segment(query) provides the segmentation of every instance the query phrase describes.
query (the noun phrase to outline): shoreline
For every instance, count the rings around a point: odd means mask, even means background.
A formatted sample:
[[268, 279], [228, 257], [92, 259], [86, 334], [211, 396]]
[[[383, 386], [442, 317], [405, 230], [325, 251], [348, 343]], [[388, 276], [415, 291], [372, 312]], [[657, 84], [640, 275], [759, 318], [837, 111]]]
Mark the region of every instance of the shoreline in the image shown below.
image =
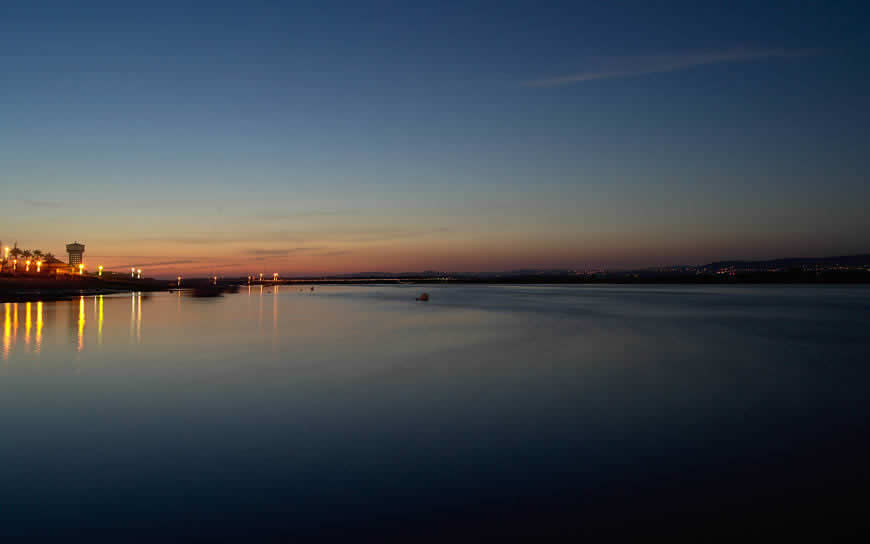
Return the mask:
[[[870, 285], [870, 274], [816, 275], [763, 274], [740, 277], [681, 276], [677, 277], [618, 277], [582, 278], [551, 276], [531, 277], [477, 278], [296, 278], [275, 281], [267, 280], [248, 283], [243, 280], [219, 280], [217, 285], [223, 288], [233, 286], [330, 285], [504, 285], [685, 285], [727, 286], [732, 285], [805, 285], [809, 286], [832, 285]], [[172, 281], [148, 279], [128, 281], [116, 280], [104, 280], [90, 277], [69, 279], [7, 277], [0, 277], [0, 302], [62, 301], [84, 296], [109, 295], [133, 292], [158, 292], [179, 289]], [[208, 279], [192, 279], [184, 282], [182, 289], [195, 289], [212, 284]]]
[[64, 301], [83, 296], [106, 295], [140, 291], [145, 292], [167, 291], [170, 287], [169, 281], [155, 280], [140, 280], [132, 281], [106, 280], [90, 277], [57, 279], [34, 277], [6, 276], [0, 278], [0, 302]]

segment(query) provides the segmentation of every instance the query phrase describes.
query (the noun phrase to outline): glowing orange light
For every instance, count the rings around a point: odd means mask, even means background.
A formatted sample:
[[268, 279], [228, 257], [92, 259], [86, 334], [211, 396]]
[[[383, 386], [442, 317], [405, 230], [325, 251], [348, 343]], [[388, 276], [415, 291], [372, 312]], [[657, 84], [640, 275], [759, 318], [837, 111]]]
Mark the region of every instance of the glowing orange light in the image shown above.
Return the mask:
[[103, 267], [104, 266], [100, 265], [98, 267], [98, 274], [101, 278], [102, 275]]
[[83, 273], [83, 264], [80, 264], [78, 265], [79, 269], [79, 274], [82, 275]]

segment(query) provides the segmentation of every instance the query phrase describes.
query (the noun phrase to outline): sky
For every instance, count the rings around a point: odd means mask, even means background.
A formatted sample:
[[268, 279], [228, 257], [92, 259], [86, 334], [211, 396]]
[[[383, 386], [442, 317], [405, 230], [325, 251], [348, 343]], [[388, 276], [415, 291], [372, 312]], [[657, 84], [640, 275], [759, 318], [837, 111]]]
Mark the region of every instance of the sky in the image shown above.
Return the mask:
[[870, 148], [866, 131], [870, 121], [870, 12], [862, 2], [513, 2], [276, 2], [36, 2], [0, 2], [0, 241], [63, 255], [66, 242], [84, 241], [86, 264], [121, 270], [137, 265], [149, 275], [202, 274], [328, 274], [374, 271], [492, 271], [533, 268], [609, 269], [709, 262], [715, 260], [870, 253]]

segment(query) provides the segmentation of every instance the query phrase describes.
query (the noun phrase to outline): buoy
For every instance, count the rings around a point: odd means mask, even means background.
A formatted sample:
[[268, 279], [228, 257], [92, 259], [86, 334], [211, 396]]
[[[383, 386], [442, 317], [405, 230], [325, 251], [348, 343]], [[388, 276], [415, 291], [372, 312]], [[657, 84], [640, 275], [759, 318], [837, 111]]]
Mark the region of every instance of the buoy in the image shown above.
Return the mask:
[[419, 301], [428, 301], [429, 299], [429, 294], [424, 292], [418, 296], [416, 300]]

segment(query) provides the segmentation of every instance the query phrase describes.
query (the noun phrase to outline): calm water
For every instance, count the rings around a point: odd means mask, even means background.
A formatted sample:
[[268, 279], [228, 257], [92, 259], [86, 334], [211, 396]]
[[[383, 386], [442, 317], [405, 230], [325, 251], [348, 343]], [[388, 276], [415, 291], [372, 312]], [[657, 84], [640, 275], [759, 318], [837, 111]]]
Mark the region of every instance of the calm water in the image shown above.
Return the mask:
[[153, 541], [156, 536], [224, 538], [284, 536], [471, 535], [471, 531], [624, 528], [699, 520], [726, 522], [757, 516], [779, 521], [830, 505], [849, 517], [849, 493], [866, 490], [870, 475], [865, 435], [870, 408], [870, 289], [862, 287], [429, 287], [430, 303], [414, 302], [419, 287], [319, 287], [313, 292], [283, 285], [277, 289], [257, 287], [218, 299], [194, 299], [172, 294], [87, 297], [73, 302], [0, 304], [3, 331], [0, 367], [0, 533], [31, 536], [82, 530]]

